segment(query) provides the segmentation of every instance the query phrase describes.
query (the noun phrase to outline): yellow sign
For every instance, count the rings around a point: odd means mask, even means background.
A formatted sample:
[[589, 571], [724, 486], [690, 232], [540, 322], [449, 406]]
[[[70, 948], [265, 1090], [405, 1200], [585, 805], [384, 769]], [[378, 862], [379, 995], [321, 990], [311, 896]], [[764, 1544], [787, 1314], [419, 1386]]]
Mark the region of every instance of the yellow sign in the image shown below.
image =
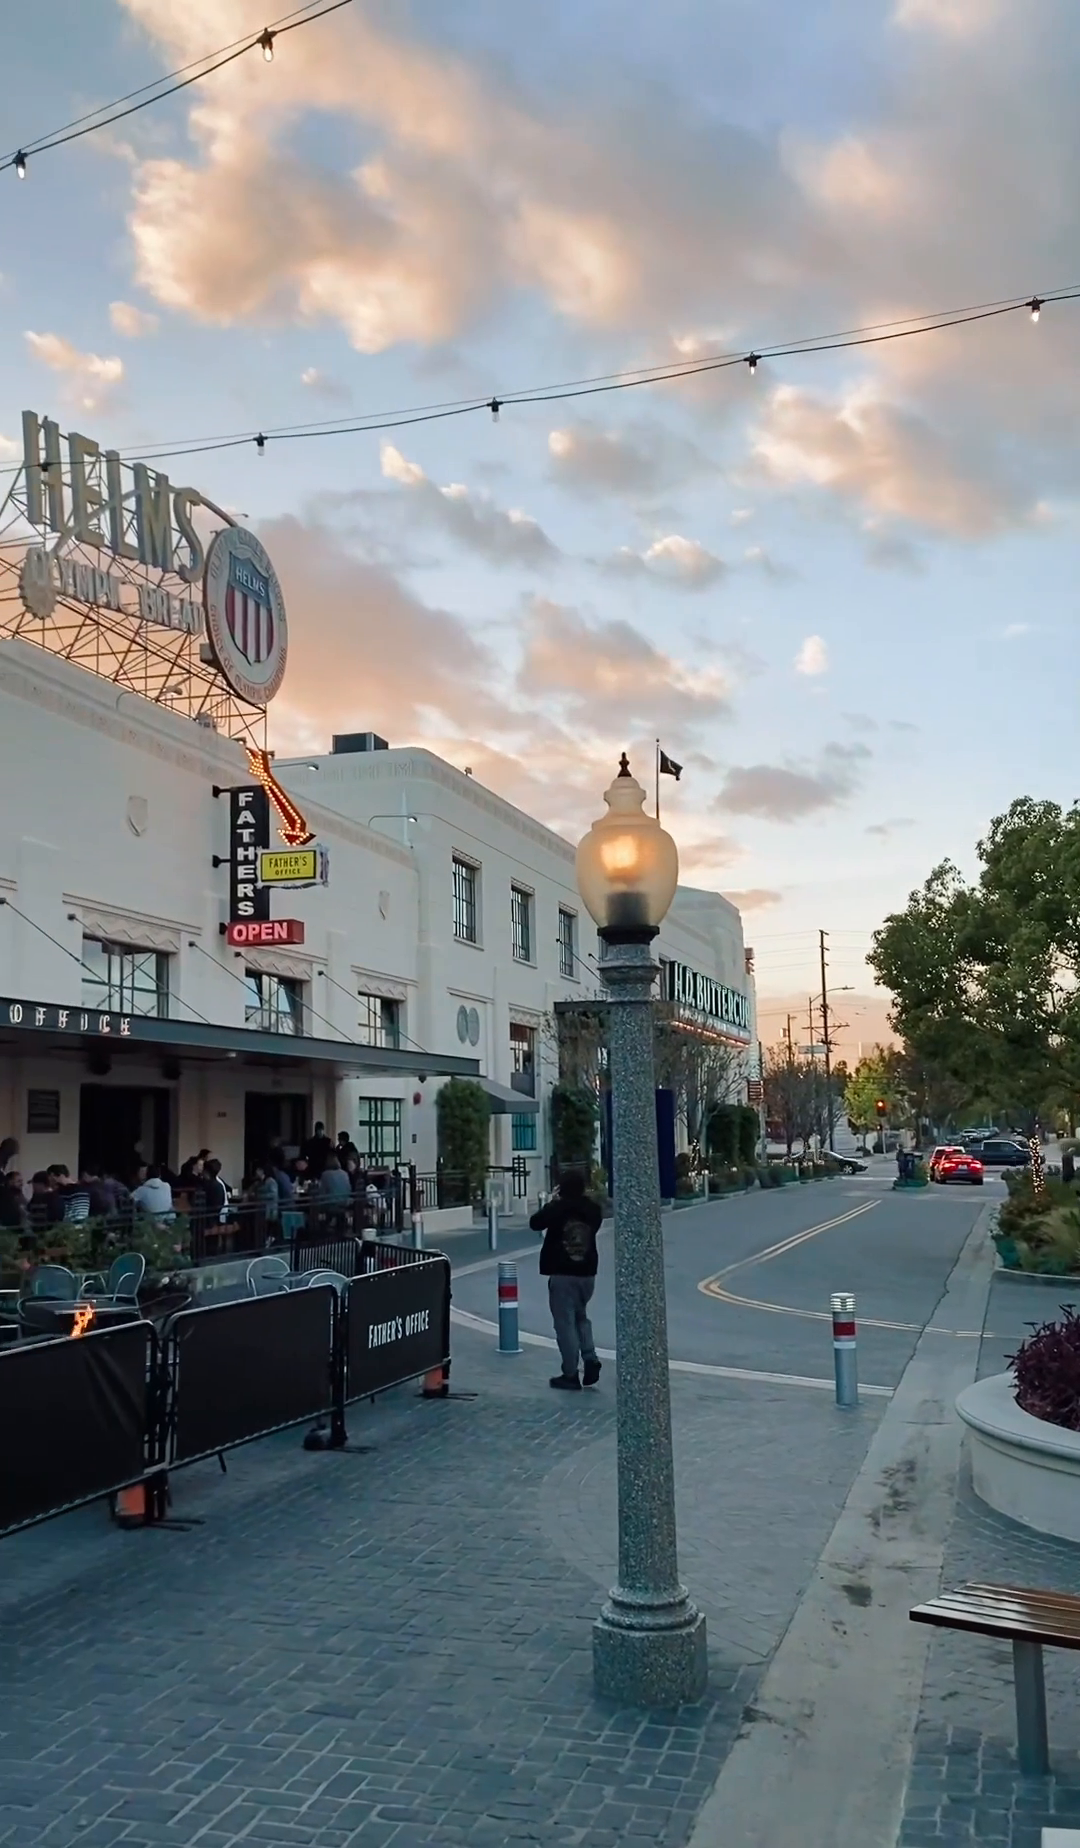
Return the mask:
[[302, 882], [315, 883], [321, 880], [320, 856], [319, 851], [315, 846], [301, 849], [283, 850], [261, 850], [259, 856], [259, 880], [262, 885]]

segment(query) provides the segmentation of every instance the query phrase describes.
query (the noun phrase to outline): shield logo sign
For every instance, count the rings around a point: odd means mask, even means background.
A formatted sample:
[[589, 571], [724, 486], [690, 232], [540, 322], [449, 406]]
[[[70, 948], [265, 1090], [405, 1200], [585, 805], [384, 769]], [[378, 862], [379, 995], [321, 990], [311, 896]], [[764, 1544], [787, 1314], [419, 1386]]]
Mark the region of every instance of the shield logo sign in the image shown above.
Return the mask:
[[258, 665], [267, 660], [273, 651], [275, 626], [270, 587], [267, 579], [247, 560], [234, 555], [230, 561], [230, 571], [226, 597], [226, 619], [229, 631], [238, 651], [249, 664]]

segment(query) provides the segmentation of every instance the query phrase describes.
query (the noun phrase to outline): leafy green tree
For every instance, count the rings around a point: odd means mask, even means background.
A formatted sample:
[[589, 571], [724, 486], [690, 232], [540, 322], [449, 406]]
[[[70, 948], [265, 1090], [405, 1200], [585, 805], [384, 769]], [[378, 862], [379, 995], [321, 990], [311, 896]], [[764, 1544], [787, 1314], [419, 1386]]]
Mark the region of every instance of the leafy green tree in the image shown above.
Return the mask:
[[553, 1090], [550, 1099], [553, 1154], [560, 1169], [575, 1166], [583, 1166], [590, 1172], [594, 1152], [598, 1111], [598, 1097], [595, 1089], [567, 1084], [558, 1084]]
[[[894, 1050], [877, 1045], [859, 1061], [847, 1079], [844, 1095], [844, 1105], [851, 1128], [864, 1135], [880, 1123], [896, 1126], [907, 1119], [909, 1106], [902, 1076], [900, 1059]], [[889, 1107], [883, 1119], [879, 1116], [876, 1106], [881, 1100]]]
[[916, 1055], [931, 1062], [974, 1098], [986, 1098], [1028, 1121], [1058, 1102], [1073, 1115], [1080, 1082], [1080, 804], [1064, 811], [1058, 804], [1024, 797], [995, 819], [977, 849], [982, 868], [975, 882], [969, 885], [949, 860], [938, 866], [902, 912], [889, 915], [875, 935], [868, 962], [893, 995], [892, 1021]]
[[490, 1139], [490, 1099], [482, 1086], [473, 1080], [452, 1077], [438, 1092], [436, 1102], [439, 1157], [448, 1173], [463, 1175], [472, 1196], [482, 1191], [489, 1163]]

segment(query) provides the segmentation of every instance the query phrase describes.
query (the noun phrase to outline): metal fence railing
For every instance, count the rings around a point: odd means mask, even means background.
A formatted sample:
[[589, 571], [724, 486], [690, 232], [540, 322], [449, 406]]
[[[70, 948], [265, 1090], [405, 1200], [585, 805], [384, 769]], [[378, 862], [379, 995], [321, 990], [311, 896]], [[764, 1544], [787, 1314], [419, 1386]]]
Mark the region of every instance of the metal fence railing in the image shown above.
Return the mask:
[[22, 1340], [0, 1351], [0, 1422], [5, 1432], [5, 1464], [0, 1476], [0, 1537], [127, 1488], [145, 1485], [146, 1520], [164, 1513], [167, 1472], [189, 1462], [313, 1419], [330, 1419], [318, 1447], [344, 1446], [346, 1405], [421, 1376], [446, 1374], [450, 1344], [450, 1265], [445, 1255], [365, 1240], [360, 1271], [348, 1280], [180, 1310], [155, 1325], [146, 1319], [82, 1333]]

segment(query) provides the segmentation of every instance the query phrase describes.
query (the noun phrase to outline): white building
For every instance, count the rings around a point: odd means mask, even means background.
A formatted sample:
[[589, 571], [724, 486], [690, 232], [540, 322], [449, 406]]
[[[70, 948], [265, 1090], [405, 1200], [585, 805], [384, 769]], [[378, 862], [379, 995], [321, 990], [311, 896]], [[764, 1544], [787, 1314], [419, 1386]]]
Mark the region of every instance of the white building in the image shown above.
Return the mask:
[[[526, 1163], [529, 1195], [546, 1183], [547, 1097], [557, 1073], [551, 1014], [556, 1001], [596, 991], [597, 941], [576, 893], [571, 845], [424, 749], [345, 749], [275, 767], [329, 857], [329, 884], [274, 894], [273, 912], [304, 923], [304, 943], [237, 951], [224, 938], [229, 907], [229, 858], [229, 787], [252, 782], [242, 746], [21, 639], [0, 642], [0, 760], [6, 797], [0, 819], [0, 1134], [16, 1136], [24, 1173], [58, 1160], [130, 1166], [135, 1152], [176, 1165], [201, 1146], [215, 1149], [233, 1182], [276, 1135], [295, 1146], [320, 1118], [332, 1132], [347, 1128], [373, 1164], [400, 1162], [435, 1170], [435, 1095], [441, 1075], [479, 1073], [493, 1096], [493, 1164]], [[680, 890], [658, 943], [667, 982], [756, 1052], [752, 988], [737, 910], [716, 893]]]

